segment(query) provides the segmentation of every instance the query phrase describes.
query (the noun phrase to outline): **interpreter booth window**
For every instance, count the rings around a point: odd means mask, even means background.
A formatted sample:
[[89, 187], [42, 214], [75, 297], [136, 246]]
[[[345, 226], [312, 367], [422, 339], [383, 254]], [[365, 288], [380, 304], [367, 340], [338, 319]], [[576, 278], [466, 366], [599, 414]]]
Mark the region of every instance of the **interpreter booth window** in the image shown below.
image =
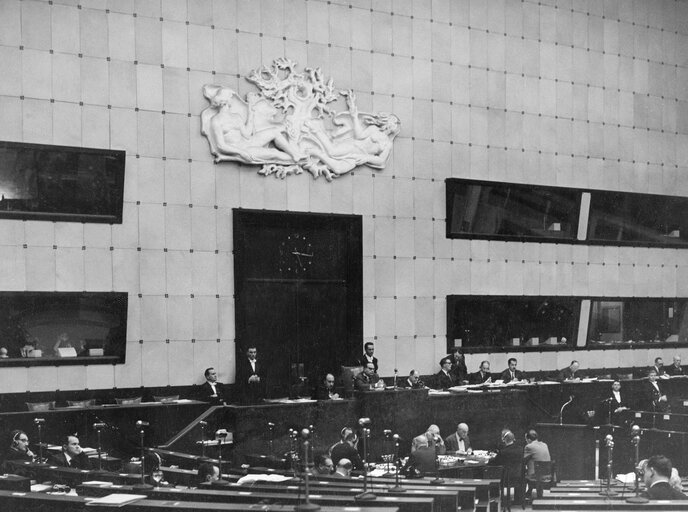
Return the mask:
[[567, 348], [575, 345], [580, 313], [580, 299], [570, 297], [516, 297], [448, 295], [447, 300], [447, 320], [448, 348], [461, 347], [469, 351], [496, 350], [502, 349], [506, 351], [536, 349], [536, 350]]
[[618, 243], [622, 245], [647, 245], [684, 246], [688, 245], [688, 198], [668, 196], [600, 191], [591, 191], [590, 208], [588, 227], [588, 237], [590, 241]]
[[125, 163], [125, 152], [106, 149], [99, 149], [0, 141], [0, 218], [120, 224], [122, 220]]
[[540, 240], [567, 241], [576, 239], [578, 228], [581, 192], [576, 189], [455, 179], [447, 179], [446, 183], [447, 221], [447, 238], [480, 238], [535, 241]]
[[620, 345], [668, 343], [688, 343], [688, 299], [652, 299], [642, 298], [608, 299], [591, 299], [588, 329], [588, 345]]
[[127, 294], [115, 292], [99, 293], [64, 292], [0, 292], [0, 366], [27, 366], [83, 364], [108, 364], [125, 363], [127, 322]]

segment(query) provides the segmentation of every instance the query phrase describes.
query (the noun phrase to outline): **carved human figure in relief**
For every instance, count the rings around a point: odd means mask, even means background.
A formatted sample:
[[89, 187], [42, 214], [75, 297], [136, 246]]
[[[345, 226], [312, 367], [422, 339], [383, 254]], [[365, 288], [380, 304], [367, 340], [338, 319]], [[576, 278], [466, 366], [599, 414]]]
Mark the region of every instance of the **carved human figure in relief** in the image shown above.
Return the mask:
[[210, 106], [202, 113], [202, 133], [207, 136], [216, 161], [230, 160], [258, 164], [274, 163], [281, 164], [291, 164], [306, 160], [305, 156], [298, 147], [291, 144], [284, 135], [285, 124], [275, 119], [276, 111], [266, 100], [256, 93], [248, 93], [247, 104], [243, 102], [236, 92], [227, 87], [207, 85], [204, 88], [204, 96], [210, 101]]
[[391, 151], [394, 139], [400, 131], [400, 121], [396, 115], [382, 112], [375, 114], [359, 113], [354, 92], [350, 90], [342, 93], [346, 96], [348, 112], [343, 112], [335, 115], [332, 122], [337, 128], [329, 133], [325, 128], [321, 119], [314, 119], [307, 121], [306, 125], [314, 139], [315, 145], [309, 143], [305, 150], [307, 154], [323, 162], [337, 175], [345, 174], [360, 165], [367, 165], [374, 168], [383, 169]]

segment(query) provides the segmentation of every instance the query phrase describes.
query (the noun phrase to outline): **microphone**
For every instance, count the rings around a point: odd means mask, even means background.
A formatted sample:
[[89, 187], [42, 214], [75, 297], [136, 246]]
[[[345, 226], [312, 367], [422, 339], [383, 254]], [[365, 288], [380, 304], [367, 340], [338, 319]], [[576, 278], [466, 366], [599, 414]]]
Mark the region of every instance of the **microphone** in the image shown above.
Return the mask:
[[268, 428], [271, 430], [273, 430], [275, 426], [275, 423], [272, 422], [268, 422]]
[[140, 427], [146, 427], [150, 426], [150, 423], [145, 421], [139, 420], [136, 423], [136, 427], [142, 428]]
[[198, 424], [202, 427], [205, 427], [209, 424], [205, 421], [201, 420]]
[[384, 431], [383, 429], [383, 433], [388, 439], [391, 436], [392, 432], [390, 429], [385, 429]]
[[44, 424], [46, 420], [43, 418], [36, 418], [32, 421], [37, 425]]
[[392, 437], [395, 442], [401, 441], [399, 440], [401, 439], [399, 435], [400, 434], [394, 434]]
[[218, 429], [215, 433], [215, 435], [216, 437], [225, 438], [228, 436], [228, 431], [225, 429]]
[[371, 425], [371, 421], [369, 417], [363, 417], [365, 418], [361, 418], [358, 420], [358, 424], [362, 427]]
[[398, 369], [396, 368], [394, 368], [394, 373], [397, 374], [398, 373]]
[[95, 430], [102, 429], [107, 427], [107, 424], [103, 422], [96, 422], [98, 423], [94, 423], [92, 428]]
[[605, 438], [605, 442], [607, 447], [611, 447], [610, 448], [614, 446], [613, 436], [610, 434], [608, 434]]
[[641, 434], [641, 428], [637, 425], [634, 424], [631, 428], [631, 435], [635, 436]]
[[301, 430], [300, 434], [303, 439], [306, 440], [310, 438], [311, 431], [307, 428], [305, 428]]

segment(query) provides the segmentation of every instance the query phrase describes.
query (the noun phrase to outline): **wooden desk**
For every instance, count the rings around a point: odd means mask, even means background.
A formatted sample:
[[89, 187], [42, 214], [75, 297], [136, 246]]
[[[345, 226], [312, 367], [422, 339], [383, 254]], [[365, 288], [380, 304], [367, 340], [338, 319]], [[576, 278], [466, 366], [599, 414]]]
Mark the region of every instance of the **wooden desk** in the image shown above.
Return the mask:
[[677, 510], [684, 511], [688, 510], [688, 501], [684, 500], [653, 500], [647, 503], [637, 503], [639, 504], [628, 503], [624, 500], [600, 500], [587, 498], [583, 499], [560, 500], [547, 498], [537, 499], [533, 501], [533, 510], [558, 510], [562, 511], [579, 510], [593, 511], [598, 510], [621, 510], [648, 511], [653, 510], [662, 511]]

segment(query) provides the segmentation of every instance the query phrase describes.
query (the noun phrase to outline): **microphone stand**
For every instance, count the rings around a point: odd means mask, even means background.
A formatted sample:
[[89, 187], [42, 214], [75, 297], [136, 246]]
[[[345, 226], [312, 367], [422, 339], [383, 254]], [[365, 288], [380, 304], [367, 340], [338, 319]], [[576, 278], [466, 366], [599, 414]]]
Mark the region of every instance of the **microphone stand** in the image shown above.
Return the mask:
[[201, 458], [205, 459], [205, 427], [207, 426], [207, 422], [203, 421], [199, 422], [201, 429]]
[[639, 477], [637, 467], [639, 463], [639, 453], [640, 435], [641, 429], [637, 426], [632, 426], [632, 433], [635, 434], [631, 441], [634, 446], [635, 466], [634, 464], [635, 486], [635, 496], [627, 498], [626, 501], [628, 503], [648, 503], [649, 499], [639, 496]]
[[562, 425], [563, 423], [563, 412], [566, 406], [570, 404], [573, 400], [573, 395], [570, 395], [569, 401], [568, 401], [565, 403], [563, 405], [560, 410], [559, 419], [559, 424]]
[[607, 453], [608, 460], [607, 463], [607, 481], [606, 490], [601, 491], [598, 495], [609, 497], [616, 496], [619, 494], [615, 491], [611, 490], [612, 469], [613, 465], [613, 448], [614, 444], [613, 439], [611, 435], [607, 435], [606, 439]]
[[98, 468], [97, 472], [103, 472], [102, 465], [102, 455], [101, 436], [101, 432], [102, 428], [100, 424], [96, 423], [93, 426], [96, 431], [97, 437], [97, 446], [98, 464]]
[[42, 426], [45, 422], [45, 420], [41, 418], [35, 418], [34, 421], [37, 427], [38, 433], [39, 460], [38, 464], [42, 465], [46, 463], [43, 462], [43, 454], [42, 431]]
[[397, 378], [398, 372], [397, 368], [394, 368], [394, 376], [393, 387], [396, 391], [397, 387]]
[[137, 421], [136, 426], [139, 427], [140, 448], [141, 464], [141, 482], [133, 486], [134, 489], [139, 490], [146, 490], [154, 488], [152, 485], [146, 483], [145, 480], [146, 473], [145, 472], [145, 450], [144, 446], [145, 430], [145, 423], [141, 421]]
[[399, 456], [399, 450], [400, 438], [398, 434], [396, 434], [393, 436], [395, 447], [394, 457], [396, 466], [395, 477], [395, 485], [389, 490], [396, 492], [404, 492], [407, 490], [400, 485], [400, 480], [401, 462]]
[[320, 510], [321, 506], [310, 502], [309, 487], [309, 480], [310, 472], [312, 467], [311, 458], [309, 457], [310, 445], [309, 439], [310, 433], [309, 429], [303, 429], [301, 433], [303, 440], [304, 473], [305, 489], [305, 495], [306, 503], [298, 504], [294, 507], [294, 512], [308, 512]]
[[272, 422], [268, 422], [269, 437], [268, 440], [268, 454], [270, 457], [273, 456], [274, 452], [274, 430], [275, 424]]
[[[363, 459], [364, 481], [364, 492], [355, 496], [355, 501], [367, 501], [374, 500], [378, 497], [374, 493], [368, 491], [368, 473], [367, 468], [368, 454], [368, 450], [367, 441], [370, 435], [370, 429], [362, 425], [363, 451]], [[369, 419], [368, 422], [369, 425]]]

